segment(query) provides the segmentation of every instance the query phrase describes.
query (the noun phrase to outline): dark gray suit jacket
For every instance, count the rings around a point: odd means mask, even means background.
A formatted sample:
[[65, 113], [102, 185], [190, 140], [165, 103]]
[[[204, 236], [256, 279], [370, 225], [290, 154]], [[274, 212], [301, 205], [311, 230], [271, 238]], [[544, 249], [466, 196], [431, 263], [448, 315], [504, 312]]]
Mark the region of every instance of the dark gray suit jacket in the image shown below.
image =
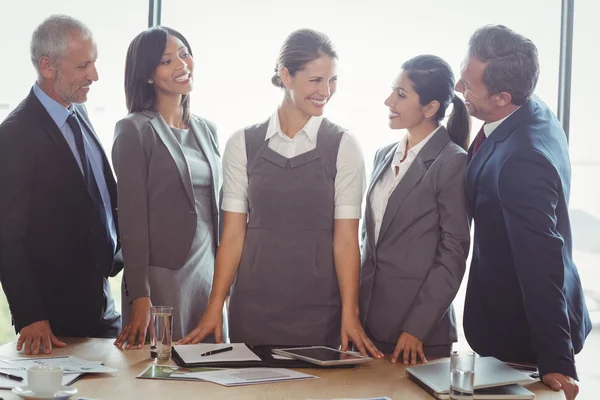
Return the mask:
[[[28, 96], [0, 125], [0, 277], [10, 308], [16, 332], [36, 321], [49, 320], [54, 335], [80, 337], [116, 337], [121, 326], [121, 319], [115, 308], [107, 278], [118, 273], [122, 265], [115, 260], [115, 253], [99, 213], [89, 193], [82, 173], [61, 131], [32, 90]], [[116, 204], [116, 186], [112, 172], [83, 105], [75, 104], [74, 108], [94, 143], [101, 152], [105, 179], [113, 208]], [[115, 208], [112, 216], [118, 224]]]
[[459, 288], [464, 272], [470, 242], [469, 223], [464, 185], [464, 177], [467, 161], [467, 153], [453, 142], [445, 128], [441, 127], [419, 152], [416, 158], [390, 196], [381, 227], [378, 242], [374, 241], [374, 223], [371, 211], [370, 196], [375, 184], [390, 166], [396, 147], [396, 143], [384, 147], [376, 153], [373, 175], [367, 194], [366, 216], [363, 227], [362, 262], [360, 296], [360, 314], [364, 325], [376, 342], [394, 345], [403, 331], [418, 337], [426, 345], [447, 345], [457, 340], [455, 316], [451, 304]]
[[[151, 295], [148, 277], [149, 265], [175, 270], [181, 268], [186, 262], [196, 230], [197, 220], [195, 201], [189, 168], [182, 150], [171, 130], [159, 112], [147, 110], [142, 112], [132, 113], [117, 123], [112, 154], [113, 163], [118, 179], [118, 206], [120, 214], [121, 241], [127, 278], [127, 289], [130, 299]], [[220, 157], [216, 129], [213, 124], [193, 115], [190, 121], [190, 128], [195, 135], [210, 165], [213, 179], [213, 221], [219, 221], [219, 204], [221, 181]], [[218, 238], [218, 224], [215, 224], [215, 237]]]

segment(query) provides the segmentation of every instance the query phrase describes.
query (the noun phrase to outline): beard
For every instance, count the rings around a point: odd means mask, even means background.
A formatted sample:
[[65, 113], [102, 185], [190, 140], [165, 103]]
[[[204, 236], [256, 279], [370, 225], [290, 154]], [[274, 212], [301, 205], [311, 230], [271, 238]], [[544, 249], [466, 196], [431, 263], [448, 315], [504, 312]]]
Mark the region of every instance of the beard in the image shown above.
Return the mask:
[[59, 69], [57, 72], [57, 78], [53, 85], [55, 93], [60, 97], [63, 102], [70, 104], [79, 104], [83, 103], [88, 99], [84, 95], [83, 98], [77, 96], [77, 91], [82, 87], [80, 86], [74, 88], [65, 83], [62, 76], [62, 74]]

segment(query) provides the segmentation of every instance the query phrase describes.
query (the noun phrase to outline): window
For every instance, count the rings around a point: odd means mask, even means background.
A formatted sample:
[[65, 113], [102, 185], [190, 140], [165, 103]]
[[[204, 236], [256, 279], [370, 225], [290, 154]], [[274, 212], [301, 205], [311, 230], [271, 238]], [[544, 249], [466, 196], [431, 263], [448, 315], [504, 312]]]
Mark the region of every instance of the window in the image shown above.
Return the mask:
[[[115, 123], [126, 114], [124, 94], [124, 68], [126, 51], [131, 40], [147, 26], [148, 10], [148, 2], [144, 0], [130, 0], [126, 1], [108, 0], [101, 2], [84, 2], [73, 0], [65, 0], [52, 4], [36, 3], [34, 7], [30, 2], [13, 2], [10, 13], [13, 17], [7, 15], [0, 27], [0, 35], [2, 42], [3, 62], [0, 67], [0, 120], [4, 119], [27, 95], [36, 78], [36, 72], [31, 63], [29, 49], [32, 32], [48, 15], [63, 13], [78, 18], [92, 29], [98, 48], [98, 63], [99, 81], [93, 84], [86, 105], [95, 129], [109, 157]], [[15, 338], [7, 302], [2, 291], [0, 295], [0, 345]], [[120, 276], [111, 279], [112, 291], [117, 303], [117, 309], [120, 309]]]
[[586, 342], [586, 349], [578, 359], [579, 367], [588, 377], [580, 377], [582, 382], [598, 379], [590, 372], [595, 369], [591, 359], [591, 354], [600, 354], [600, 281], [598, 277], [598, 268], [600, 257], [600, 193], [598, 186], [600, 171], [600, 138], [596, 129], [597, 95], [600, 90], [600, 81], [597, 70], [594, 66], [592, 53], [595, 43], [594, 39], [600, 35], [600, 30], [593, 16], [593, 2], [577, 2], [574, 17], [574, 36], [570, 133], [570, 152], [572, 171], [570, 210], [574, 247], [573, 257], [578, 268], [594, 329]]
[[[350, 129], [358, 138], [363, 148], [367, 169], [371, 169], [372, 157], [377, 149], [401, 136], [387, 128], [387, 109], [383, 104], [401, 64], [410, 57], [425, 53], [436, 54], [448, 61], [457, 75], [466, 51], [469, 37], [477, 27], [490, 23], [503, 23], [531, 38], [539, 48], [542, 72], [537, 92], [552, 108], [556, 106], [560, 31], [560, 0], [548, 1], [539, 0], [524, 2], [516, 0], [494, 4], [471, 0], [456, 2], [436, 1], [432, 3], [370, 1], [367, 9], [363, 3], [347, 3], [342, 7], [338, 1], [307, 0], [300, 3], [287, 3], [284, 7], [267, 0], [249, 2], [230, 0], [214, 3], [209, 7], [191, 4], [185, 0], [171, 0], [163, 3], [162, 23], [183, 33], [189, 40], [196, 59], [196, 88], [192, 96], [192, 111], [217, 122], [223, 145], [228, 136], [238, 129], [269, 117], [280, 101], [281, 91], [270, 84], [279, 49], [288, 33], [298, 28], [309, 27], [323, 31], [331, 38], [339, 53], [339, 78], [338, 90], [325, 114], [334, 121]], [[520, 12], [516, 14], [512, 11], [518, 8]]]

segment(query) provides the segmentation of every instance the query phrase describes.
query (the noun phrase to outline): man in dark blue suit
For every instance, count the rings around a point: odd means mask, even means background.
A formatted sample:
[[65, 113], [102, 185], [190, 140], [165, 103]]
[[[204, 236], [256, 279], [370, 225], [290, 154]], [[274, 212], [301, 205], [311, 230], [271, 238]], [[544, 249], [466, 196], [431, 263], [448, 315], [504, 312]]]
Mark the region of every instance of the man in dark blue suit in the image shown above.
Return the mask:
[[474, 33], [469, 42], [469, 51], [456, 89], [463, 94], [470, 114], [485, 123], [469, 150], [469, 163], [466, 174], [466, 188], [475, 228], [473, 254], [465, 304], [464, 327], [469, 345], [481, 355], [490, 355], [505, 361], [536, 363], [544, 383], [556, 390], [564, 389], [567, 399], [574, 399], [578, 392], [574, 354], [580, 352], [591, 327], [579, 276], [572, 259], [572, 240], [568, 209], [571, 171], [566, 136], [557, 119], [544, 103], [532, 96], [538, 79], [539, 69], [536, 47], [531, 41], [503, 26], [485, 26]]

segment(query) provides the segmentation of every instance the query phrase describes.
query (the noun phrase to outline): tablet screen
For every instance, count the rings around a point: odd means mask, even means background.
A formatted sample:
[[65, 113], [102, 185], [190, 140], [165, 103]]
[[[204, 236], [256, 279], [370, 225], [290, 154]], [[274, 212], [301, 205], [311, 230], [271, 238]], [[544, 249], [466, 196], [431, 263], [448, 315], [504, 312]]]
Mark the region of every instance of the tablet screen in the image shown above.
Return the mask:
[[297, 354], [297, 355], [322, 361], [335, 361], [358, 360], [364, 360], [365, 357], [341, 352], [331, 349], [324, 347], [313, 347], [309, 348], [285, 349], [286, 352], [292, 354]]

